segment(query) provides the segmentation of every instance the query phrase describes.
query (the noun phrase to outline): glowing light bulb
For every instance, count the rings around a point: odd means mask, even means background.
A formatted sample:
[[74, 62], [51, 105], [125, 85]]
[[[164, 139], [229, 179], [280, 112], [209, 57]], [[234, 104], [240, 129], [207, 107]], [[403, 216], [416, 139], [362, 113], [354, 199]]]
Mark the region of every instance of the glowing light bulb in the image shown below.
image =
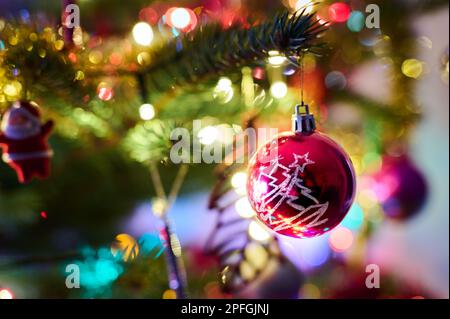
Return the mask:
[[14, 299], [14, 294], [13, 296], [12, 292], [7, 289], [1, 289], [0, 292], [0, 300], [10, 299]]
[[288, 90], [287, 84], [281, 81], [279, 81], [273, 83], [270, 90], [271, 91], [271, 95], [275, 98], [280, 99], [284, 98], [287, 94]]
[[191, 17], [190, 13], [187, 9], [183, 8], [177, 8], [171, 12], [171, 21], [173, 26], [179, 29], [183, 29], [189, 26], [191, 22]]
[[249, 225], [248, 233], [252, 239], [262, 242], [267, 242], [271, 237], [270, 233], [261, 225], [256, 221], [252, 221]]
[[144, 22], [138, 22], [133, 28], [132, 34], [133, 34], [134, 39], [137, 43], [141, 45], [146, 46], [150, 45], [152, 41], [154, 36], [153, 31], [150, 25]]
[[207, 126], [199, 131], [198, 136], [199, 139], [201, 144], [206, 145], [210, 145], [214, 143], [217, 139], [219, 135], [219, 132], [217, 128], [213, 126]]
[[140, 106], [139, 110], [139, 114], [142, 120], [150, 120], [154, 118], [155, 114], [154, 106], [151, 104], [144, 104]]

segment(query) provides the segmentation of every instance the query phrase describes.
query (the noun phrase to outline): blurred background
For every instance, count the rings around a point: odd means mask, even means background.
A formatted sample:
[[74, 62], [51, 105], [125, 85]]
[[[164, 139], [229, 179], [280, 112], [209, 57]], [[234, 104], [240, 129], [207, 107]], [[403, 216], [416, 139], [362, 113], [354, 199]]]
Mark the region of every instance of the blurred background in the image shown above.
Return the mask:
[[[15, 100], [28, 99], [39, 103], [43, 119], [52, 119], [56, 124], [49, 141], [54, 153], [50, 178], [21, 185], [12, 167], [0, 161], [0, 298], [181, 298], [182, 289], [191, 298], [449, 298], [449, 178], [448, 1], [382, 0], [372, 1], [244, 0], [152, 1], [79, 0], [80, 27], [68, 31], [61, 24], [62, 7], [76, 1], [0, 1], [0, 109], [2, 116]], [[313, 239], [296, 239], [274, 234], [256, 222], [245, 193], [246, 165], [203, 164], [175, 165], [169, 159], [171, 129], [178, 127], [192, 128], [192, 120], [201, 118], [203, 129], [194, 137], [203, 145], [214, 145], [224, 139], [224, 128], [275, 127], [281, 132], [290, 129], [290, 118], [294, 105], [299, 102], [301, 86], [321, 131], [338, 141], [351, 157], [357, 174], [357, 194], [354, 204], [341, 224], [329, 233]], [[300, 72], [281, 51], [270, 48], [254, 54], [251, 41], [241, 41], [235, 34], [274, 20], [274, 13], [303, 9], [328, 30], [318, 39], [322, 46], [304, 53], [304, 84]], [[365, 282], [369, 263], [380, 266], [380, 289], [367, 289]], [[68, 264], [80, 266], [80, 289], [67, 289], [66, 282]], [[377, 16], [366, 10], [369, 3], [378, 5], [380, 28], [371, 28], [366, 22], [377, 22]], [[268, 31], [255, 34], [261, 42], [270, 43]], [[162, 196], [158, 181], [169, 196]], [[231, 55], [233, 47], [242, 54]]]

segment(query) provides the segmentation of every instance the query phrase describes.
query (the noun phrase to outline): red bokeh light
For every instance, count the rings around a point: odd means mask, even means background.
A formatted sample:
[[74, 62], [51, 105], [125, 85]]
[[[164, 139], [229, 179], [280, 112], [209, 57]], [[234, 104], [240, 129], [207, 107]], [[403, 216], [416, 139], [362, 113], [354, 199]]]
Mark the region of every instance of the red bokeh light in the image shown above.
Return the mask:
[[351, 10], [349, 5], [345, 3], [341, 2], [339, 2], [332, 4], [329, 8], [329, 15], [332, 21], [337, 22], [346, 22], [349, 17], [351, 13]]

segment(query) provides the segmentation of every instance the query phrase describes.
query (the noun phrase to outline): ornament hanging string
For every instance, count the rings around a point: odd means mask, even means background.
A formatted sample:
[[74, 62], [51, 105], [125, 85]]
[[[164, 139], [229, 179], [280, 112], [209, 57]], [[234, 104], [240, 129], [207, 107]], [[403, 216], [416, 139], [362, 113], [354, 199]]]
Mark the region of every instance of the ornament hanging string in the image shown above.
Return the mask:
[[299, 61], [300, 73], [301, 81], [300, 86], [300, 90], [301, 106], [303, 106], [305, 105], [304, 100], [304, 62], [304, 55], [305, 55], [304, 51], [300, 51], [302, 52], [299, 55]]

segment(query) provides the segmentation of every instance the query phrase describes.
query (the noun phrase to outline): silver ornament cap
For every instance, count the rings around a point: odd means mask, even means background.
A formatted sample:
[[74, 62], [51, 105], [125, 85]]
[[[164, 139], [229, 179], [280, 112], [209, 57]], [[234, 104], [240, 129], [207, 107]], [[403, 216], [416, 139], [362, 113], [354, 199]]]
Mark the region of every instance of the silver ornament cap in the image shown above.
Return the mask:
[[315, 131], [316, 127], [315, 123], [315, 119], [313, 115], [309, 113], [309, 106], [303, 102], [295, 106], [295, 112], [292, 116], [292, 130], [297, 133], [310, 133]]

